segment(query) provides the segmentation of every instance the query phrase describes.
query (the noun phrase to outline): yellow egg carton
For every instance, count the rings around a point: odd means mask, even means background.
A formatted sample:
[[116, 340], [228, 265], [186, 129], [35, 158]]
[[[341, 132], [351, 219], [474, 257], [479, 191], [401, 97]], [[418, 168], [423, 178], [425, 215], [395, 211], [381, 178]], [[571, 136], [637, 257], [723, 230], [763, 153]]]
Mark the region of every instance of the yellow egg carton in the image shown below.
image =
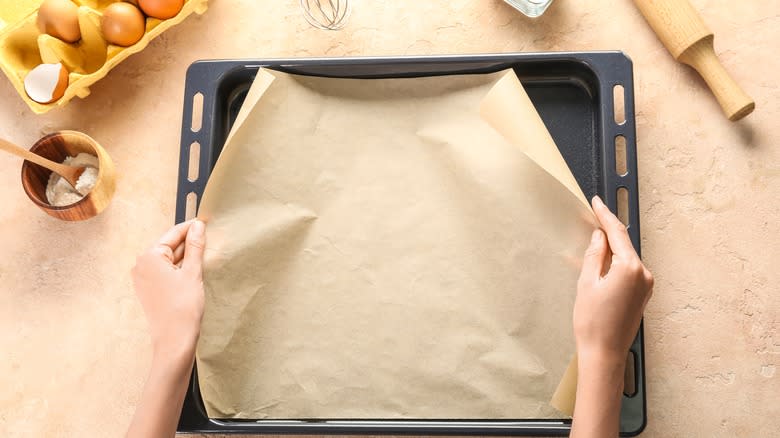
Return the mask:
[[[78, 7], [78, 21], [82, 39], [73, 44], [40, 32], [36, 24], [38, 8], [43, 0], [0, 0], [0, 66], [22, 98], [35, 113], [42, 114], [56, 107], [64, 107], [75, 95], [83, 99], [90, 94], [90, 86], [108, 74], [110, 70], [127, 57], [142, 50], [156, 37], [169, 28], [180, 23], [192, 13], [202, 14], [206, 11], [208, 0], [185, 0], [182, 10], [175, 17], [165, 20], [147, 17], [144, 36], [136, 43], [128, 47], [121, 47], [107, 43], [101, 32], [102, 10], [118, 0], [72, 0]], [[69, 84], [63, 97], [49, 104], [39, 104], [28, 97], [24, 87], [24, 80], [30, 70], [43, 63], [61, 63], [69, 70]]]

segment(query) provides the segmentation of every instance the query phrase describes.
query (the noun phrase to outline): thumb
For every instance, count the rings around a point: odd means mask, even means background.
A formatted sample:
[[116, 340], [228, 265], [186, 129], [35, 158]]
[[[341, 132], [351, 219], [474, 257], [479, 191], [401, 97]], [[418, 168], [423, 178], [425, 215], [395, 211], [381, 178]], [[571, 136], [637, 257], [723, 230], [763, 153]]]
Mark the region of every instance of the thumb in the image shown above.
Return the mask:
[[579, 280], [581, 282], [592, 282], [598, 279], [603, 271], [606, 256], [606, 252], [608, 248], [603, 231], [598, 229], [593, 232], [591, 241], [585, 253], [582, 269]]
[[199, 220], [194, 220], [188, 230], [185, 242], [185, 249], [182, 264], [182, 268], [188, 270], [196, 272], [200, 274], [202, 269], [203, 255], [205, 247], [205, 223]]

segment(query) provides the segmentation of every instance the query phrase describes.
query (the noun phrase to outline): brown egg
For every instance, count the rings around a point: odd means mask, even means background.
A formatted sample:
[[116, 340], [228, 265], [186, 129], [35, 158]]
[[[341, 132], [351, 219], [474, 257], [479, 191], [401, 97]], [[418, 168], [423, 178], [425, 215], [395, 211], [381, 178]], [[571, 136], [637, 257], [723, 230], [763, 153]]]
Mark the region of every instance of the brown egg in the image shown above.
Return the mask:
[[185, 0], [138, 0], [139, 6], [146, 15], [159, 19], [168, 19], [177, 15], [181, 10]]
[[69, 43], [73, 43], [79, 40], [81, 36], [78, 20], [78, 8], [71, 0], [45, 0], [41, 5], [38, 11], [37, 18], [37, 25], [40, 31]]
[[140, 40], [143, 36], [145, 31], [145, 18], [141, 11], [136, 7], [128, 3], [118, 2], [110, 5], [104, 9], [101, 24], [101, 28], [104, 38], [111, 44], [126, 47], [134, 44]]

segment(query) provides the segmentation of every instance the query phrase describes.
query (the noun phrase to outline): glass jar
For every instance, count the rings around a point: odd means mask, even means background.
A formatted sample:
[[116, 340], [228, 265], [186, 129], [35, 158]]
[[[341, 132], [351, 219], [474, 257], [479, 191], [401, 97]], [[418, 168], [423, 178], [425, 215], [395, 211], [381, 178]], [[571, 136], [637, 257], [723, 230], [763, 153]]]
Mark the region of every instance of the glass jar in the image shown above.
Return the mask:
[[530, 17], [537, 17], [543, 14], [552, 2], [554, 0], [503, 0], [524, 14]]

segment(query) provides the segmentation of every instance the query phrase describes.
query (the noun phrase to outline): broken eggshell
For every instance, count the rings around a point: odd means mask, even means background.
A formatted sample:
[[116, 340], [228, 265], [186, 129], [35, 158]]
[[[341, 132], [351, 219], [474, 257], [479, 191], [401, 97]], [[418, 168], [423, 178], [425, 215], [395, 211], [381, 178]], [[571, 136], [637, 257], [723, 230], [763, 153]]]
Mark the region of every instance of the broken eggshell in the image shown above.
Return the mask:
[[24, 86], [26, 94], [34, 101], [43, 104], [47, 104], [55, 101], [61, 98], [64, 94], [69, 82], [69, 71], [60, 63], [55, 64], [40, 64], [29, 72], [24, 80]]

